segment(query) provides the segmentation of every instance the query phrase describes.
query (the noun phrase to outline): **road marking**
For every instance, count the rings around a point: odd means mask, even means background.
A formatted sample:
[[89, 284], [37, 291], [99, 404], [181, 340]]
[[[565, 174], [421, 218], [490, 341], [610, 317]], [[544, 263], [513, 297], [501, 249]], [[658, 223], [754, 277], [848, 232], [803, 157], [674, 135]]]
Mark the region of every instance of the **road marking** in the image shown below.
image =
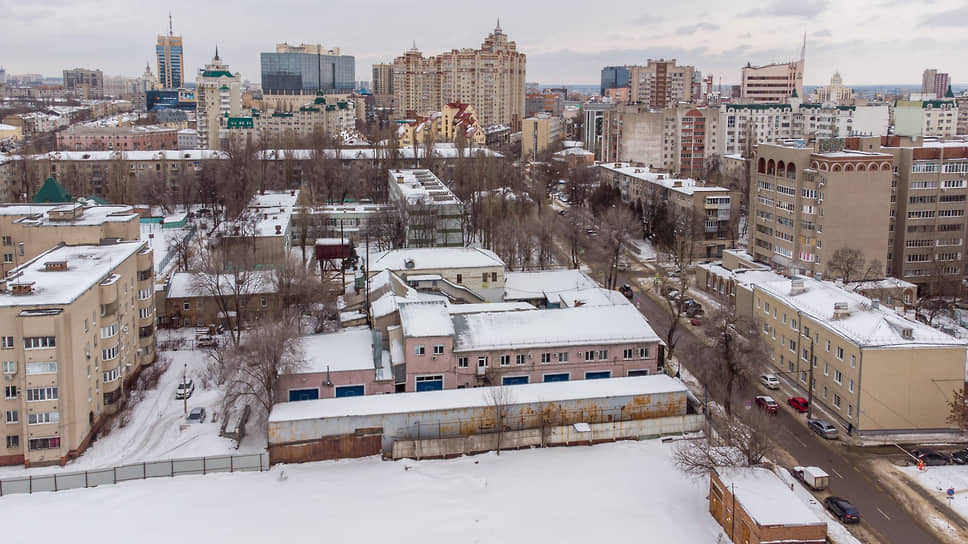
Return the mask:
[[843, 479], [845, 478], [838, 472], [835, 469], [831, 468], [831, 471], [840, 478]]
[[791, 433], [791, 436], [799, 443], [804, 447], [807, 447], [807, 444], [797, 437], [797, 435]]
[[885, 513], [878, 507], [877, 506], [876, 510], [888, 520], [891, 520], [890, 516], [889, 516]]

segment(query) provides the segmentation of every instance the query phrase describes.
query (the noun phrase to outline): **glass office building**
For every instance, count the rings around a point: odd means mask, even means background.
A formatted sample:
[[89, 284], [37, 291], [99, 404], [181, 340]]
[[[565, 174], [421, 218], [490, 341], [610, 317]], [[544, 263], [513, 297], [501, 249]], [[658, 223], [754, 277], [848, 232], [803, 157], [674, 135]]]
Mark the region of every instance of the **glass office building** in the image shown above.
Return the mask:
[[291, 52], [262, 52], [261, 57], [261, 81], [264, 94], [306, 94], [318, 91], [352, 92], [355, 86], [355, 60], [354, 56]]

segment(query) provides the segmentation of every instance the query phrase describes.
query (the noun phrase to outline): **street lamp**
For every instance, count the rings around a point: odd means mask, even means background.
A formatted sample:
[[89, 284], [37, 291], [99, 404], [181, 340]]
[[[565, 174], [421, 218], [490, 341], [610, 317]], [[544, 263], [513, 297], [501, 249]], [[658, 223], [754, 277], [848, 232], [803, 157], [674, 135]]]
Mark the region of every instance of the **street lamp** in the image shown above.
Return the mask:
[[807, 403], [807, 419], [812, 419], [813, 397], [813, 384], [814, 380], [813, 373], [815, 356], [814, 355], [814, 339], [809, 336], [802, 333], [803, 325], [801, 321], [801, 336], [806, 337], [809, 342], [808, 378], [807, 387], [807, 392], [808, 396]]
[[187, 418], [188, 413], [187, 410], [187, 363], [184, 364], [182, 393], [184, 406], [184, 413]]

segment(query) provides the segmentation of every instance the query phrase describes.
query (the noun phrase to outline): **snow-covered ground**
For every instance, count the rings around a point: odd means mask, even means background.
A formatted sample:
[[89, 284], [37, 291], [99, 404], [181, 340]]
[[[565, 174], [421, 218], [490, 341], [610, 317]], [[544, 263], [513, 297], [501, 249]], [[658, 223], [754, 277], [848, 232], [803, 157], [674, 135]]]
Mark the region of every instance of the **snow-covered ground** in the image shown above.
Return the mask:
[[64, 539], [58, 531], [37, 531], [49, 522], [50, 511], [58, 512], [58, 523], [71, 529], [71, 537], [85, 543], [103, 537], [106, 524], [119, 534], [137, 534], [139, 543], [169, 543], [176, 539], [197, 542], [277, 542], [314, 535], [335, 542], [364, 541], [433, 542], [621, 542], [638, 539], [667, 543], [716, 543], [722, 531], [708, 512], [708, 482], [686, 479], [672, 467], [672, 446], [655, 440], [582, 447], [524, 450], [446, 460], [384, 462], [377, 457], [274, 467], [270, 472], [223, 474], [148, 480], [66, 492], [8, 496], [1, 499], [3, 518], [18, 520], [4, 525], [5, 542], [54, 542]]
[[[236, 451], [234, 441], [218, 436], [222, 415], [217, 413], [222, 393], [215, 390], [206, 390], [200, 378], [206, 362], [206, 352], [185, 348], [176, 351], [159, 351], [159, 355], [170, 359], [171, 363], [155, 389], [142, 392], [142, 400], [131, 408], [127, 424], [122, 428], [118, 427], [119, 418], [115, 417], [109, 425], [109, 432], [94, 442], [80, 457], [64, 466], [37, 467], [26, 469], [19, 465], [0, 467], [0, 478], [10, 478], [30, 475], [80, 471], [148, 461], [242, 453], [263, 452], [267, 443], [264, 431], [255, 431], [255, 425], [251, 420], [247, 429], [251, 432], [243, 440], [240, 448]], [[187, 366], [188, 379], [194, 379], [195, 391], [187, 403], [188, 410], [202, 406], [208, 411], [205, 424], [185, 425], [184, 402], [175, 398], [175, 391]], [[193, 338], [193, 330], [159, 330], [159, 343], [180, 337], [189, 340]], [[219, 418], [212, 422], [213, 414]]]
[[[916, 466], [902, 467], [897, 467], [906, 477], [949, 506], [964, 518], [968, 519], [968, 466], [948, 465], [946, 466], [929, 466], [922, 472], [918, 470]], [[955, 489], [954, 499], [949, 500], [945, 498], [947, 489]]]
[[637, 258], [645, 261], [654, 261], [657, 257], [657, 252], [650, 240], [635, 240], [632, 242], [638, 251]]

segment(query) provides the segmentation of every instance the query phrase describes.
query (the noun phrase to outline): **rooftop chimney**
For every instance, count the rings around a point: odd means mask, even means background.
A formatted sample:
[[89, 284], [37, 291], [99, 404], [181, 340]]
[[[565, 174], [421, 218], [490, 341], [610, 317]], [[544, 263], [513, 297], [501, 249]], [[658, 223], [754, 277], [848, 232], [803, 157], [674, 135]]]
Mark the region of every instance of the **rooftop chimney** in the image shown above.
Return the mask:
[[791, 286], [790, 295], [796, 295], [804, 293], [805, 291], [804, 281], [803, 278], [794, 277], [791, 281]]
[[841, 319], [849, 315], [849, 311], [848, 302], [834, 302], [834, 308], [833, 319]]
[[65, 260], [61, 260], [57, 261], [49, 261], [45, 262], [45, 271], [64, 271], [68, 270], [68, 262]]
[[276, 235], [281, 234], [281, 225], [275, 225], [275, 233], [278, 234]]

